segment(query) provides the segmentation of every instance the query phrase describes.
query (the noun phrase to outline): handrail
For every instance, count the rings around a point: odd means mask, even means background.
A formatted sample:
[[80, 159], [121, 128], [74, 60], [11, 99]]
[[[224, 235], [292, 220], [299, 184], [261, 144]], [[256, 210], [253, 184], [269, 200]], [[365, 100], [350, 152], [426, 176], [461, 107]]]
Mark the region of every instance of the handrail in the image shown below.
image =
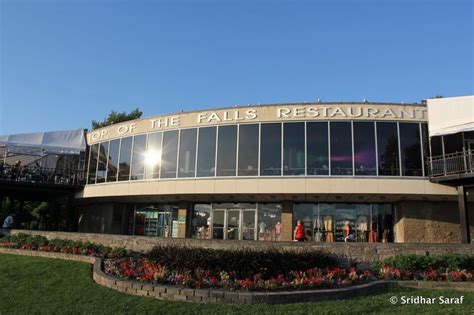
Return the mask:
[[470, 150], [464, 150], [466, 151], [431, 157], [429, 158], [431, 177], [435, 177], [453, 175], [457, 174], [470, 173], [474, 172], [474, 151]]
[[69, 186], [83, 186], [85, 182], [85, 173], [81, 170], [62, 169], [52, 168], [44, 168], [37, 166], [30, 166], [8, 165], [0, 164], [0, 181], [7, 182], [38, 184], [47, 184]]

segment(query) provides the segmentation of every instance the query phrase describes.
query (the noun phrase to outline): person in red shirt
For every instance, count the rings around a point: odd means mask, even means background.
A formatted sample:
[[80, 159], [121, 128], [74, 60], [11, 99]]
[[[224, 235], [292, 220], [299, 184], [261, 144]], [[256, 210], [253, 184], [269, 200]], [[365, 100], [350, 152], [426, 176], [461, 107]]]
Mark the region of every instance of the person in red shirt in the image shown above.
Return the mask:
[[294, 231], [294, 239], [299, 242], [301, 242], [305, 240], [304, 228], [303, 227], [301, 220], [297, 220], [297, 225]]

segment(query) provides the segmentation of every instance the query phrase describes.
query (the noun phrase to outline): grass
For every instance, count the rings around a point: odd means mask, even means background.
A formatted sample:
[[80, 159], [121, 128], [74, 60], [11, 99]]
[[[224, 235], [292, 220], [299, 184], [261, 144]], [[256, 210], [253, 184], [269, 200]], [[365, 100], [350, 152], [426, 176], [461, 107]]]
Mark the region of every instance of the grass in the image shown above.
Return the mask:
[[[269, 306], [265, 305], [239, 306], [198, 304], [181, 302], [162, 301], [150, 298], [132, 296], [99, 286], [92, 279], [92, 266], [84, 263], [43, 258], [0, 254], [0, 314], [56, 314], [73, 313], [102, 314], [137, 314], [141, 313], [170, 314], [233, 314], [237, 313], [250, 314], [357, 314], [361, 313], [394, 314], [474, 314], [474, 292], [441, 291], [402, 289], [397, 289], [390, 292], [348, 300], [313, 303], [305, 303]], [[392, 296], [457, 297], [465, 295], [463, 305], [391, 305], [388, 299]]]

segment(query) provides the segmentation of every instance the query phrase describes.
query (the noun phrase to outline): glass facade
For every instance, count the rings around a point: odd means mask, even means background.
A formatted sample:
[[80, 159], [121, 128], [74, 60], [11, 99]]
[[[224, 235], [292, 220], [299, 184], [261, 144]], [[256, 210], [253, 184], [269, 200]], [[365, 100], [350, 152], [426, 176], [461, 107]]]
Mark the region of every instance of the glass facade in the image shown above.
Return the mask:
[[163, 132], [162, 154], [161, 159], [161, 178], [175, 178], [176, 176], [177, 161], [178, 143], [178, 131], [173, 131]]
[[329, 175], [329, 152], [328, 129], [328, 122], [308, 122], [306, 127], [307, 127], [306, 133], [307, 149], [307, 175]]
[[260, 157], [260, 176], [281, 176], [281, 130], [282, 124], [278, 123], [272, 123], [270, 124], [262, 124], [261, 127]]
[[374, 122], [353, 122], [354, 142], [354, 157], [355, 175], [373, 176], [376, 175], [376, 154], [375, 135]]
[[200, 128], [199, 131], [198, 147], [197, 168], [197, 177], [204, 177], [215, 176], [215, 168], [216, 146], [216, 127], [207, 127], [205, 128]]
[[283, 175], [305, 175], [305, 127], [304, 123], [284, 123], [283, 144]]
[[350, 122], [330, 122], [330, 136], [331, 168], [331, 175], [349, 176], [353, 175], [353, 171], [352, 166], [353, 166], [352, 151], [352, 128]]
[[[426, 167], [429, 146], [426, 123], [384, 122], [321, 122], [298, 122], [247, 124], [196, 128], [151, 133], [107, 141], [92, 145], [89, 150], [88, 177], [87, 184], [107, 182], [167, 178], [184, 178], [226, 176], [400, 176], [415, 177], [427, 176]], [[442, 155], [443, 145], [447, 152], [457, 152], [459, 140], [450, 138], [432, 137], [431, 142], [432, 156]]]
[[237, 126], [234, 125], [230, 126], [220, 126], [218, 129], [218, 135], [217, 158], [217, 176], [236, 176], [236, 162], [237, 140]]
[[398, 128], [397, 123], [389, 122], [376, 122], [377, 132], [377, 137], [378, 159], [378, 175], [389, 176], [400, 176], [400, 162], [399, 151], [398, 132]]
[[119, 165], [118, 180], [121, 181], [125, 181], [130, 179], [130, 169], [131, 159], [132, 143], [133, 137], [129, 137], [121, 139], [119, 159]]
[[392, 208], [390, 204], [362, 204], [334, 203], [330, 204], [322, 203], [313, 204], [305, 203], [294, 204], [293, 211], [293, 230], [296, 226], [297, 220], [301, 220], [304, 228], [307, 241], [322, 242], [393, 242], [393, 224]]
[[134, 140], [132, 154], [131, 180], [140, 180], [144, 179], [145, 167], [146, 142], [146, 135], [134, 136]]
[[259, 141], [259, 124], [250, 124], [248, 125], [239, 125], [239, 135], [238, 158], [238, 176], [258, 176], [258, 163]]
[[179, 168], [178, 177], [195, 177], [196, 148], [197, 130], [198, 129], [194, 128], [192, 129], [187, 129], [181, 130], [180, 136], [179, 159]]

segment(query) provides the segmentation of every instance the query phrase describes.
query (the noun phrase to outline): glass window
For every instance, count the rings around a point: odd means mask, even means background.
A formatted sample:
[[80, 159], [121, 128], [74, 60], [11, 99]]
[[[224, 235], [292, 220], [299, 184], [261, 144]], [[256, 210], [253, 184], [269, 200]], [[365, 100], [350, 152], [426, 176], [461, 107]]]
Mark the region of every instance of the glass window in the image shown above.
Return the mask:
[[431, 150], [431, 156], [434, 157], [442, 156], [443, 155], [442, 142], [442, 136], [435, 136], [430, 138]]
[[261, 156], [260, 161], [260, 175], [265, 176], [281, 176], [281, 123], [271, 123], [269, 124], [261, 124], [261, 137], [260, 152]]
[[328, 122], [307, 122], [307, 175], [329, 175], [329, 166], [328, 157], [329, 153], [328, 144]]
[[107, 182], [110, 182], [117, 181], [118, 162], [119, 158], [119, 153], [120, 139], [116, 139], [111, 141], [110, 142], [108, 153], [107, 175]]
[[239, 144], [238, 171], [238, 176], [254, 176], [258, 175], [258, 156], [259, 134], [259, 124], [250, 124], [246, 125], [239, 125]]
[[273, 241], [281, 241], [281, 235], [282, 223], [281, 218], [282, 208], [280, 204], [272, 204], [258, 203], [258, 240]]
[[200, 128], [199, 131], [198, 150], [197, 173], [197, 177], [204, 177], [215, 176], [215, 163], [216, 141], [216, 127], [207, 127], [205, 128]]
[[118, 180], [121, 181], [129, 180], [130, 174], [131, 150], [132, 152], [132, 142], [133, 138], [132, 137], [128, 137], [126, 138], [122, 138], [121, 140], [121, 144], [119, 162], [119, 169]]
[[96, 182], [99, 183], [105, 182], [106, 175], [107, 165], [108, 147], [109, 143], [108, 141], [106, 142], [102, 142], [99, 147], [99, 158], [98, 165]]
[[391, 122], [376, 122], [377, 130], [377, 137], [378, 159], [378, 167], [380, 176], [400, 176], [399, 154], [397, 126], [397, 123]]
[[399, 123], [400, 135], [400, 146], [401, 150], [402, 172], [402, 176], [422, 176], [422, 167], [420, 135], [419, 123]]
[[218, 130], [218, 140], [217, 163], [217, 176], [236, 176], [236, 160], [237, 138], [237, 126], [233, 125], [231, 126], [220, 126]]
[[393, 220], [390, 204], [354, 204], [336, 203], [330, 204], [320, 203], [318, 204], [295, 204], [293, 211], [293, 228], [295, 228], [297, 220], [301, 220], [305, 230], [306, 240], [312, 240], [316, 242], [393, 242]]
[[161, 167], [161, 178], [175, 178], [176, 176], [177, 153], [178, 149], [178, 130], [168, 131], [163, 133], [163, 141]]
[[305, 136], [304, 123], [284, 123], [283, 126], [284, 130], [283, 137], [284, 135], [283, 144], [284, 149], [283, 154], [283, 167], [284, 165], [283, 174], [286, 175], [305, 175], [305, 142], [304, 138]]
[[355, 175], [376, 175], [376, 162], [375, 139], [375, 131], [373, 122], [353, 122], [354, 138], [354, 149], [355, 171]]
[[351, 122], [330, 122], [330, 135], [331, 139], [330, 143], [331, 151], [331, 175], [353, 175], [352, 166], [352, 141]]
[[174, 238], [178, 237], [178, 207], [173, 205], [161, 204], [154, 205], [137, 205], [135, 213], [134, 235], [156, 236], [168, 238], [172, 237]]
[[463, 152], [463, 138], [462, 133], [457, 133], [455, 134], [445, 135], [443, 136], [444, 144], [444, 150], [445, 154], [450, 154], [459, 152]]
[[162, 132], [152, 133], [148, 134], [147, 147], [147, 151], [145, 156], [146, 178], [149, 179], [154, 179], [159, 178], [161, 162], [161, 152]]
[[423, 175], [428, 177], [429, 163], [429, 158], [430, 154], [429, 147], [429, 142], [428, 125], [423, 123], [421, 125], [422, 136], [423, 150], [424, 168], [425, 170]]
[[88, 178], [87, 184], [95, 184], [96, 176], [97, 160], [99, 148], [99, 144], [95, 144], [91, 146], [90, 147], [89, 165]]
[[180, 135], [179, 163], [178, 177], [194, 177], [195, 175], [196, 148], [197, 129], [193, 128], [191, 129], [185, 129], [181, 130]]
[[132, 157], [131, 180], [140, 180], [144, 179], [145, 162], [146, 144], [146, 135], [134, 136], [134, 140]]
[[210, 231], [211, 219], [211, 212], [212, 206], [209, 204], [195, 204], [194, 207], [191, 223], [191, 237], [201, 239], [210, 239], [211, 237]]

